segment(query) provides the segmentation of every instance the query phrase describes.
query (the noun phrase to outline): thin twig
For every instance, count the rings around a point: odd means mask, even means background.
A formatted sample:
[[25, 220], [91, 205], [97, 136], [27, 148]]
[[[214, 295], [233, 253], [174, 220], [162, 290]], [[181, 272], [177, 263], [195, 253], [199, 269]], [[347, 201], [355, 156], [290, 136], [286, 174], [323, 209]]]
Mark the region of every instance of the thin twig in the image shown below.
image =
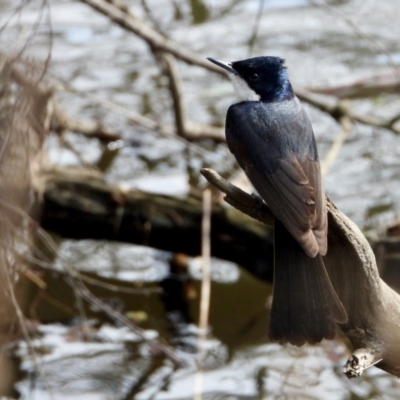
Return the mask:
[[198, 349], [199, 355], [195, 380], [195, 387], [194, 400], [202, 400], [203, 384], [203, 368], [202, 361], [204, 354], [204, 344], [207, 338], [207, 334], [209, 317], [210, 298], [211, 290], [211, 264], [210, 260], [211, 252], [210, 242], [211, 220], [211, 207], [212, 203], [211, 190], [207, 188], [203, 192], [203, 205], [202, 228], [202, 264], [203, 262], [202, 276], [201, 293], [199, 319]]
[[[152, 49], [167, 52], [184, 61], [190, 64], [197, 65], [206, 69], [224, 75], [222, 69], [217, 67], [191, 51], [176, 43], [167, 39], [157, 32], [145, 24], [142, 20], [128, 12], [118, 7], [112, 2], [107, 2], [103, 0], [81, 0], [91, 6], [118, 24], [123, 28], [137, 35], [147, 42]], [[313, 93], [301, 88], [296, 88], [295, 91], [299, 98], [308, 103], [329, 114], [338, 121], [343, 116], [348, 116], [352, 121], [389, 130], [396, 134], [400, 134], [400, 127], [396, 127], [394, 123], [381, 118], [368, 115], [362, 115], [354, 112], [347, 107], [343, 108], [341, 103], [338, 98], [329, 99], [318, 97]], [[185, 136], [187, 138], [195, 138], [197, 134], [197, 128], [195, 131]], [[192, 125], [188, 123], [185, 127], [187, 134]], [[217, 139], [223, 141], [223, 135], [218, 134]]]
[[203, 192], [203, 206], [202, 229], [202, 261], [203, 265], [202, 276], [201, 295], [200, 308], [199, 327], [200, 329], [199, 340], [205, 340], [207, 336], [207, 331], [209, 316], [211, 281], [211, 264], [210, 260], [211, 252], [211, 241], [210, 237], [211, 231], [211, 190], [206, 188]]
[[263, 12], [265, 0], [259, 0], [259, 8], [256, 16], [256, 20], [254, 24], [253, 29], [249, 42], [248, 57], [251, 57], [253, 50], [257, 37], [260, 24], [261, 18]]
[[[168, 124], [160, 124], [159, 122], [143, 116], [112, 101], [103, 99], [97, 96], [87, 92], [83, 92], [75, 88], [71, 85], [58, 79], [59, 89], [66, 90], [77, 93], [89, 99], [94, 103], [106, 109], [124, 117], [131, 123], [156, 131], [163, 136], [170, 137], [176, 133], [176, 127]], [[186, 121], [185, 126], [185, 137], [176, 137], [176, 139], [189, 145], [199, 153], [204, 155], [206, 151], [193, 143], [200, 140], [209, 139], [219, 143], [224, 142], [225, 138], [222, 129], [207, 125], [201, 124], [191, 121]]]
[[217, 173], [211, 169], [203, 168], [200, 173], [214, 186], [222, 192], [226, 194], [224, 200], [231, 205], [244, 213], [261, 222], [269, 226], [273, 226], [274, 222], [274, 217], [272, 213], [259, 196], [254, 196], [247, 193], [232, 184], [223, 178]]
[[169, 86], [173, 102], [173, 106], [175, 118], [176, 128], [176, 132], [178, 136], [185, 138], [186, 136], [184, 101], [182, 87], [182, 83], [178, 69], [175, 57], [171, 54], [163, 52], [161, 54], [161, 58], [164, 62], [166, 75], [168, 76], [169, 82]]
[[122, 139], [121, 135], [115, 132], [111, 128], [93, 120], [80, 120], [72, 117], [63, 111], [57, 103], [55, 103], [53, 116], [52, 117], [52, 129], [59, 133], [67, 130], [81, 134], [90, 138], [96, 138], [106, 143], [116, 141]]
[[347, 137], [351, 131], [352, 125], [351, 121], [349, 117], [342, 117], [340, 121], [341, 126], [341, 130], [336, 138], [332, 144], [331, 147], [323, 161], [321, 163], [321, 173], [324, 177], [328, 171], [337, 157], [341, 149], [344, 144]]
[[145, 331], [133, 324], [131, 320], [115, 310], [111, 307], [92, 294], [86, 286], [80, 281], [71, 282], [69, 283], [79, 290], [79, 295], [90, 304], [103, 311], [109, 317], [127, 327], [144, 341], [150, 344], [156, 350], [160, 353], [165, 355], [169, 359], [178, 367], [182, 367], [184, 365], [184, 361], [176, 355], [174, 351], [170, 347], [155, 340], [149, 340], [145, 333]]
[[108, 17], [121, 27], [137, 35], [143, 39], [154, 49], [167, 52], [172, 54], [176, 57], [190, 64], [197, 65], [209, 70], [221, 74], [220, 68], [207, 61], [206, 59], [174, 42], [167, 39], [155, 30], [151, 28], [138, 18], [136, 18], [120, 9], [112, 2], [107, 2], [103, 0], [82, 0], [82, 1]]
[[379, 73], [359, 78], [354, 78], [346, 83], [329, 86], [308, 88], [311, 92], [334, 96], [341, 98], [359, 98], [375, 96], [379, 95], [381, 93], [395, 93], [400, 91], [400, 80], [399, 71], [395, 69], [387, 70]]
[[391, 51], [390, 51], [382, 45], [377, 36], [368, 34], [362, 31], [358, 22], [354, 22], [348, 15], [341, 12], [339, 7], [332, 6], [325, 1], [320, 1], [312, 0], [312, 4], [320, 8], [322, 8], [335, 15], [343, 21], [349, 26], [350, 26], [357, 36], [367, 42], [370, 48], [371, 43], [375, 48], [376, 53], [381, 53], [385, 54], [388, 58], [389, 62], [393, 67], [397, 68], [397, 64], [394, 59]]
[[393, 123], [391, 119], [387, 120], [383, 118], [367, 114], [360, 114], [352, 110], [349, 106], [347, 101], [340, 100], [335, 97], [318, 94], [296, 86], [295, 91], [299, 99], [332, 116], [335, 120], [339, 121], [343, 117], [348, 117], [354, 122], [358, 122], [368, 126], [372, 126], [389, 130], [396, 134], [400, 134], [400, 128]]

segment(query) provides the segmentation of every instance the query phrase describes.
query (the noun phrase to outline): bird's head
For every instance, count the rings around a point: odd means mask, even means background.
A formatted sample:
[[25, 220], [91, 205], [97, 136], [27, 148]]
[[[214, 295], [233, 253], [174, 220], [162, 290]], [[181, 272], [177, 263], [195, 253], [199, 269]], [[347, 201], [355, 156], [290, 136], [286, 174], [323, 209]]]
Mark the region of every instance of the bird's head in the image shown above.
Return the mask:
[[233, 62], [227, 62], [208, 57], [208, 60], [214, 63], [227, 71], [233, 83], [236, 92], [241, 99], [246, 101], [255, 101], [259, 100], [267, 102], [279, 101], [289, 99], [293, 97], [293, 91], [288, 76], [285, 64], [285, 60], [278, 57], [267, 56], [263, 57], [259, 57]]

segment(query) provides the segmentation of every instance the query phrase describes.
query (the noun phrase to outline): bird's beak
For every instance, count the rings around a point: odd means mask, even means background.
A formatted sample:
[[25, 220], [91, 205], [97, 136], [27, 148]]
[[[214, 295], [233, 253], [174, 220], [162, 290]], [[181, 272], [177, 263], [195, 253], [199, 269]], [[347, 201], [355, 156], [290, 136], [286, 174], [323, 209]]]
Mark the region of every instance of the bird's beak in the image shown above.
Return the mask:
[[220, 60], [214, 58], [208, 57], [207, 59], [218, 66], [224, 69], [230, 73], [237, 74], [237, 72], [232, 68], [232, 64], [233, 63]]

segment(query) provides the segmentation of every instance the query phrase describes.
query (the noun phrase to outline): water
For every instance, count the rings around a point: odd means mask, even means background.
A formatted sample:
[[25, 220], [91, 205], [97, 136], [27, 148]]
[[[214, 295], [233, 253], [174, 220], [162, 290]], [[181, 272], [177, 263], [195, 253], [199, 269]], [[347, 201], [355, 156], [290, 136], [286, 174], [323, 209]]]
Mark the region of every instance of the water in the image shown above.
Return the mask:
[[[109, 101], [164, 124], [173, 124], [174, 120], [167, 83], [146, 44], [82, 3], [61, 1], [50, 4], [44, 15], [51, 15], [53, 39], [48, 76], [54, 84], [67, 83], [75, 89], [58, 92], [57, 98], [63, 108], [75, 117], [96, 119], [110, 126], [123, 137], [124, 145], [104, 175], [107, 180], [122, 187], [185, 196], [189, 191], [185, 160], [186, 144], [172, 136], [162, 136], [157, 132], [129, 123], [124, 113], [111, 111], [108, 106], [94, 105]], [[231, 265], [218, 265], [216, 260], [211, 311], [212, 338], [207, 344], [207, 364], [204, 377], [207, 399], [302, 398], [330, 399], [377, 398], [376, 389], [384, 399], [399, 398], [398, 381], [376, 369], [371, 369], [362, 380], [352, 383], [343, 378], [340, 370], [347, 353], [341, 343], [326, 343], [320, 347], [297, 350], [266, 343], [268, 296], [271, 288]], [[146, 345], [121, 337], [117, 340], [101, 336], [102, 327], [113, 329], [93, 310], [87, 310], [89, 318], [98, 318], [107, 325], [93, 325], [89, 343], [83, 342], [79, 332], [82, 320], [58, 331], [52, 326], [39, 328], [35, 345], [45, 378], [28, 375], [36, 371], [21, 343], [20, 351], [25, 375], [17, 387], [23, 399], [44, 399], [52, 392], [56, 399], [85, 398], [189, 399], [193, 397], [195, 361], [191, 353], [196, 345], [196, 329], [165, 310], [158, 291], [119, 295], [113, 304], [125, 304], [131, 315], [142, 315], [141, 326], [178, 345], [176, 351], [190, 363], [188, 369], [175, 371], [168, 361], [150, 361]], [[317, 2], [298, 0], [266, 1], [252, 55], [278, 55], [286, 58], [292, 82], [305, 87], [323, 87], [397, 67], [399, 60], [400, 9], [397, 1], [360, 0]], [[400, 210], [399, 161], [399, 138], [389, 131], [356, 125], [325, 179], [326, 190], [336, 204], [360, 226], [370, 232], [378, 230]], [[231, 60], [243, 59], [250, 55], [249, 44], [260, 3], [256, 1], [237, 2], [165, 1], [147, 0], [155, 26], [181, 45], [202, 55]], [[157, 289], [159, 281], [168, 278], [171, 255], [128, 245], [65, 241], [61, 247], [62, 255], [77, 268], [106, 283], [138, 288]], [[227, 81], [200, 68], [178, 61], [187, 119], [222, 126], [227, 107], [233, 102], [233, 93]], [[224, 145], [191, 144], [191, 164], [196, 171], [205, 163], [220, 172], [231, 170], [234, 161]], [[38, 4], [32, 2], [10, 22], [2, 37], [1, 48], [10, 50], [11, 44], [21, 47], [38, 17]], [[340, 129], [331, 118], [307, 106], [323, 160]], [[394, 95], [380, 95], [374, 102], [360, 98], [351, 105], [360, 112], [393, 115], [400, 111], [400, 101]], [[192, 322], [197, 320], [199, 288], [195, 259], [181, 286]], [[96, 163], [105, 148], [98, 142], [69, 133], [65, 135], [87, 164]], [[50, 161], [61, 166], [77, 166], [81, 159], [53, 136], [48, 141]], [[25, 54], [44, 60], [50, 49], [49, 25], [44, 22], [33, 36]], [[74, 295], [61, 277], [52, 277], [49, 281], [49, 292], [66, 304]], [[71, 316], [42, 303], [37, 312], [42, 321], [69, 320]], [[139, 16], [148, 20], [146, 13], [138, 3], [131, 7]], [[94, 294], [110, 298], [110, 291], [93, 287]], [[10, 2], [3, 7], [14, 8], [16, 3]], [[64, 265], [59, 259], [56, 264], [60, 269]]]

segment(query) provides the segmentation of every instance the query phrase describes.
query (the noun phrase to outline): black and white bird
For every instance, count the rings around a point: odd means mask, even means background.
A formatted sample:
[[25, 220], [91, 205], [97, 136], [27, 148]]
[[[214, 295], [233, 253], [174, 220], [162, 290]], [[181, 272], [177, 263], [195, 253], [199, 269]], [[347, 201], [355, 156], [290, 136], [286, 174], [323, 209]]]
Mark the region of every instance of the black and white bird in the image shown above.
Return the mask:
[[209, 60], [227, 71], [241, 100], [228, 109], [226, 120], [226, 140], [229, 148], [253, 185], [275, 216], [274, 285], [269, 334], [271, 340], [300, 346], [307, 342], [313, 344], [325, 339], [333, 339], [335, 332], [335, 323], [347, 323], [347, 314], [331, 283], [322, 259], [327, 252], [327, 238], [328, 224], [325, 198], [316, 143], [310, 121], [302, 105], [294, 93], [290, 82], [284, 60], [277, 57], [257, 57], [235, 62], [226, 62], [211, 58]]

